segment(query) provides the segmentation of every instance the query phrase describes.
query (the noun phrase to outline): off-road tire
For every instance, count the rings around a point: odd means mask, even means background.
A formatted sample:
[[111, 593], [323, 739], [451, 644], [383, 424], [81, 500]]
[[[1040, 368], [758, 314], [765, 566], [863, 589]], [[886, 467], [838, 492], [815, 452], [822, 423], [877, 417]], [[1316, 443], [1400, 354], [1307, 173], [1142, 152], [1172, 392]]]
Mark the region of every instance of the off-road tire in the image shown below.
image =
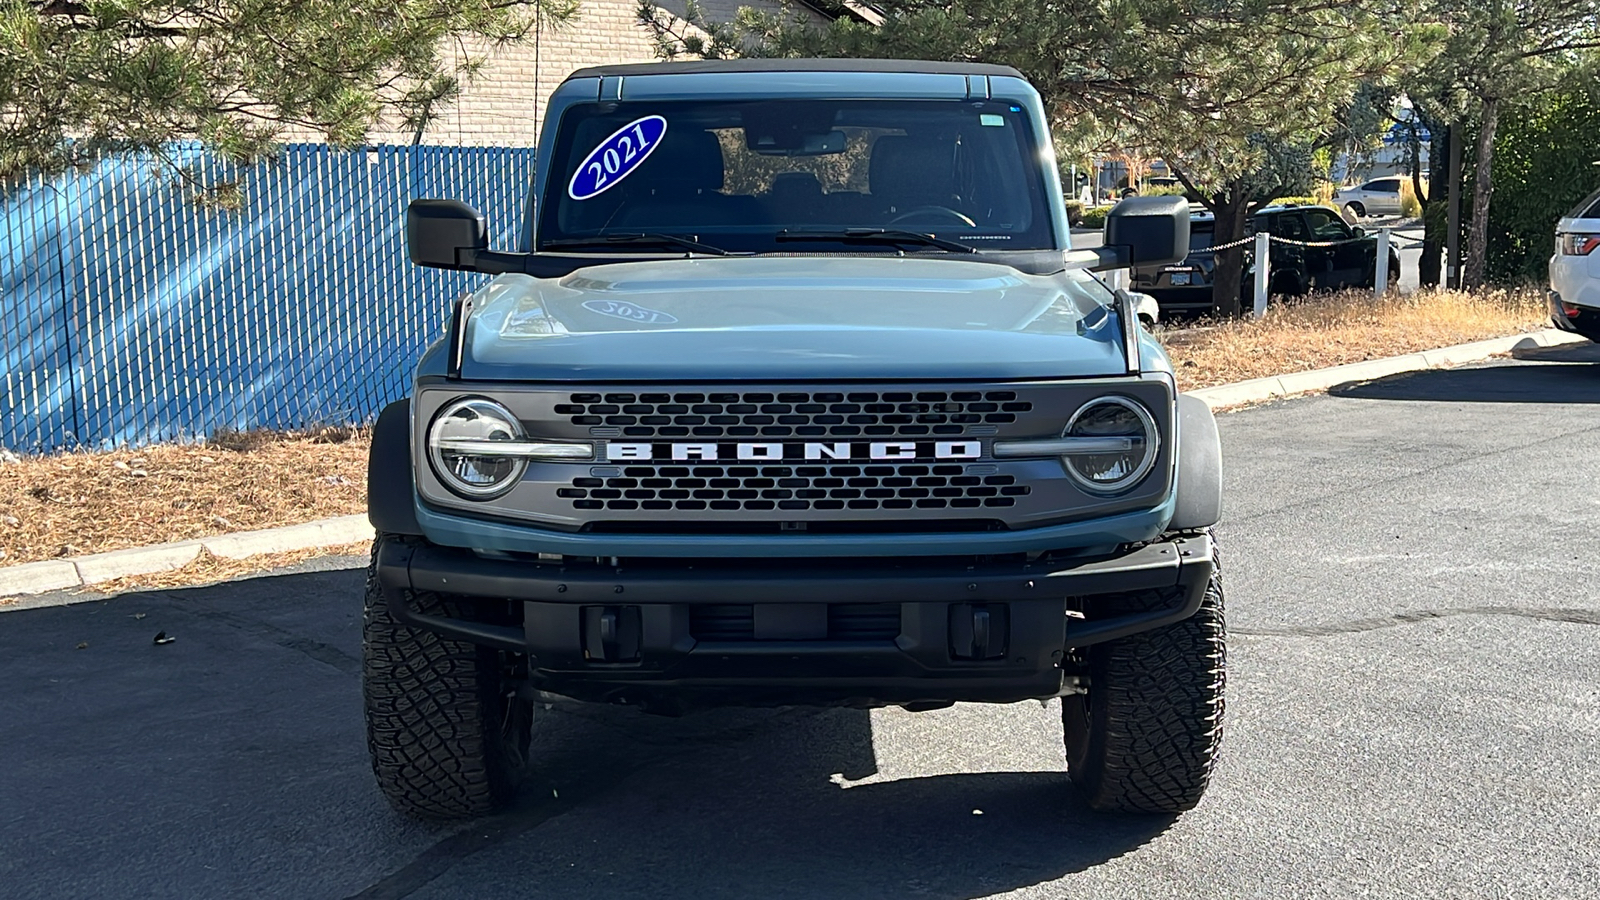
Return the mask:
[[[508, 669], [517, 662], [508, 654], [406, 626], [393, 619], [377, 579], [375, 562], [380, 544], [402, 538], [381, 534], [374, 543], [373, 564], [368, 571], [363, 632], [363, 691], [369, 751], [378, 786], [398, 811], [425, 819], [463, 819], [487, 814], [510, 804], [526, 771], [532, 706], [504, 690]], [[455, 617], [483, 618], [470, 601], [434, 593], [407, 591], [405, 600], [418, 613]]]
[[[1221, 740], [1224, 707], [1225, 639], [1223, 592], [1219, 573], [1212, 576], [1199, 611], [1189, 619], [1154, 630], [1084, 648], [1079, 653], [1087, 668], [1088, 694], [1063, 697], [1062, 710], [1069, 777], [1093, 809], [1155, 813], [1178, 813], [1195, 807], [1207, 787]], [[1179, 601], [1175, 588], [1118, 599], [1123, 608], [1169, 606]]]

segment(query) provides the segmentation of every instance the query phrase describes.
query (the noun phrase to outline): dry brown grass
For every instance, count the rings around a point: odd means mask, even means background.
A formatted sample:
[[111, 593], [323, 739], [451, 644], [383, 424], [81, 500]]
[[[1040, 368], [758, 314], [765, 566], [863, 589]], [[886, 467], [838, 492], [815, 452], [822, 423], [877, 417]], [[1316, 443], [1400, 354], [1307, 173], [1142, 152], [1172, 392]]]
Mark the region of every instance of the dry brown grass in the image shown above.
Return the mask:
[[1475, 294], [1430, 291], [1375, 300], [1369, 292], [1355, 292], [1272, 305], [1263, 319], [1202, 323], [1201, 329], [1168, 331], [1160, 335], [1173, 361], [1182, 391], [1251, 379], [1387, 357], [1539, 329], [1549, 324], [1543, 291], [1531, 288]]
[[363, 429], [338, 428], [291, 434], [260, 432], [230, 433], [203, 444], [153, 446], [137, 450], [62, 453], [0, 464], [0, 566], [285, 525], [365, 511], [365, 467], [370, 435]]

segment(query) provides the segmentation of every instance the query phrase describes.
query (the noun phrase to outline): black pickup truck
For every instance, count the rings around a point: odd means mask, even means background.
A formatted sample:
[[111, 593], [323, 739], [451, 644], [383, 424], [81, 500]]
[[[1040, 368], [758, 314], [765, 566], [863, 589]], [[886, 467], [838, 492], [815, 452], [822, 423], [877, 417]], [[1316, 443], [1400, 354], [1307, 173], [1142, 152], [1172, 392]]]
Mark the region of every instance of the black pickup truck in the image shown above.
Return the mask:
[[[1264, 230], [1275, 236], [1305, 243], [1346, 242], [1325, 247], [1273, 242], [1270, 253], [1269, 293], [1279, 296], [1300, 296], [1311, 292], [1373, 286], [1377, 238], [1347, 224], [1331, 209], [1313, 205], [1284, 205], [1264, 207], [1251, 218], [1246, 229], [1251, 236]], [[1189, 257], [1176, 264], [1133, 268], [1132, 289], [1155, 298], [1163, 314], [1206, 314], [1214, 311], [1212, 287], [1215, 264], [1215, 220], [1210, 212], [1191, 213]], [[1247, 273], [1241, 284], [1241, 295], [1247, 299], [1254, 293], [1253, 243], [1245, 246]], [[1400, 278], [1400, 259], [1391, 246], [1388, 277], [1392, 285]]]

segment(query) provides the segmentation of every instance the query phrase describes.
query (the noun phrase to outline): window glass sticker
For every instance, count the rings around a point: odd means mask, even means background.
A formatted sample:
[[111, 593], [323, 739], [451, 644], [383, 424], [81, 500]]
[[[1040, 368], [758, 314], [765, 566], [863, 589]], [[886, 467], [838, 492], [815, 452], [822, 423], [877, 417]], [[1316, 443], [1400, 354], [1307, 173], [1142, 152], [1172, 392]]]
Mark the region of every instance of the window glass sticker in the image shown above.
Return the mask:
[[578, 165], [569, 184], [568, 195], [574, 200], [586, 200], [599, 195], [627, 177], [659, 146], [667, 129], [667, 122], [662, 116], [652, 115], [629, 122], [610, 135], [590, 152]]
[[990, 127], [1004, 127], [1005, 121], [1002, 116], [994, 114], [980, 114], [980, 125]]

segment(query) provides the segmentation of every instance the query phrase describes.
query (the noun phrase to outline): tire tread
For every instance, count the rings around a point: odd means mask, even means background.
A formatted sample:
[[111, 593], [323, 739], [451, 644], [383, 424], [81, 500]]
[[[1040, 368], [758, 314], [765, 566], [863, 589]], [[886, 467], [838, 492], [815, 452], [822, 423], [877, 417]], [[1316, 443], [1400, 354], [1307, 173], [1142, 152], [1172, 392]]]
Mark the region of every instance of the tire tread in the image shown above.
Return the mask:
[[[1213, 575], [1198, 612], [1187, 620], [1090, 648], [1092, 705], [1104, 713], [1103, 724], [1088, 726], [1101, 732], [1076, 747], [1069, 716], [1082, 715], [1078, 700], [1069, 697], [1063, 704], [1063, 720], [1067, 731], [1069, 775], [1094, 809], [1162, 813], [1183, 812], [1197, 805], [1209, 783], [1222, 737], [1226, 672], [1224, 605], [1220, 575]], [[1176, 588], [1121, 598], [1132, 605], [1167, 606], [1177, 603]]]
[[[380, 536], [374, 544], [373, 565], [369, 567], [363, 625], [363, 688], [368, 747], [376, 780], [390, 803], [401, 812], [428, 819], [456, 819], [484, 815], [508, 804], [515, 792], [515, 774], [504, 764], [499, 743], [499, 675], [495, 653], [465, 642], [446, 639], [430, 631], [408, 627], [393, 618], [376, 575], [377, 547], [392, 536]], [[407, 591], [406, 601], [420, 613], [456, 617], [463, 615], [459, 601], [441, 594]]]

